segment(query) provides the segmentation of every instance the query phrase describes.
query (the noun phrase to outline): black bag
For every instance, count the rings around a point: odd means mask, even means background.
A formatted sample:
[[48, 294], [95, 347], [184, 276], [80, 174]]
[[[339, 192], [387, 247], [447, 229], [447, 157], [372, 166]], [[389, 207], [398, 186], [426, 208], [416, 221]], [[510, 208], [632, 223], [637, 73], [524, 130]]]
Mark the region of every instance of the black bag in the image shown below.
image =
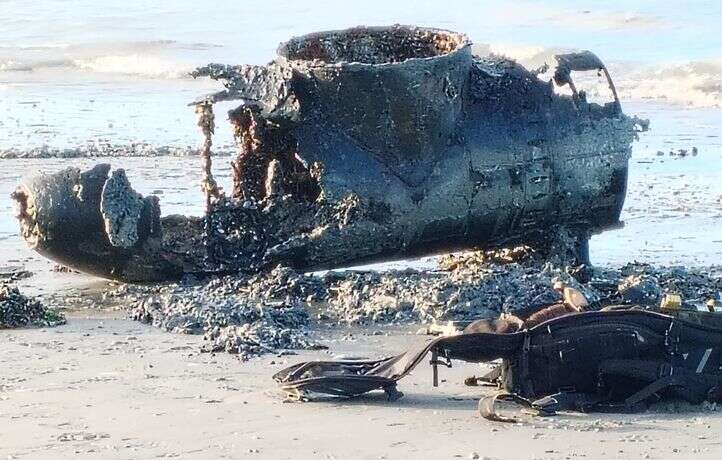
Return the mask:
[[488, 362], [501, 358], [503, 363], [492, 378], [506, 393], [480, 401], [480, 410], [485, 417], [496, 420], [509, 421], [495, 413], [495, 403], [501, 399], [508, 399], [522, 404], [542, 415], [551, 414], [559, 410], [635, 411], [645, 407], [648, 402], [671, 395], [695, 403], [707, 400], [717, 402], [722, 386], [722, 329], [663, 314], [639, 310], [618, 310], [577, 313], [552, 319], [527, 330], [508, 334], [470, 333], [438, 338], [420, 347], [394, 357], [375, 361], [322, 361], [301, 363], [280, 371], [273, 377], [288, 395], [295, 398], [307, 398], [315, 394], [352, 397], [377, 389], [384, 390], [392, 401], [403, 395], [396, 388], [397, 381], [406, 375], [430, 353], [436, 387], [439, 365], [451, 366], [451, 361]]

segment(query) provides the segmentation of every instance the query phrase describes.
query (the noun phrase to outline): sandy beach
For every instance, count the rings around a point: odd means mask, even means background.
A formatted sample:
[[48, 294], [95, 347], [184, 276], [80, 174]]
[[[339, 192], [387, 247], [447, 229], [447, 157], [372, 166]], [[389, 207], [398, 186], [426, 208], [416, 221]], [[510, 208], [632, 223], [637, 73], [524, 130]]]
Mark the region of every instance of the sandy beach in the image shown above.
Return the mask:
[[627, 459], [718, 458], [722, 445], [716, 434], [722, 427], [722, 417], [710, 407], [664, 405], [639, 415], [589, 414], [563, 414], [550, 418], [526, 417], [518, 424], [493, 423], [481, 418], [476, 411], [477, 399], [489, 389], [464, 387], [463, 378], [482, 372], [479, 366], [466, 364], [442, 370], [440, 387], [432, 388], [430, 367], [421, 366], [399, 386], [406, 395], [396, 403], [387, 402], [381, 392], [350, 402], [285, 403], [269, 375], [298, 360], [326, 359], [336, 354], [375, 357], [382, 350], [399, 350], [426, 338], [409, 331], [378, 328], [371, 330], [333, 330], [320, 333], [324, 343], [331, 345], [331, 353], [302, 351], [290, 356], [266, 356], [243, 364], [229, 354], [200, 354], [197, 350], [201, 337], [165, 333], [123, 318], [122, 314], [102, 311], [68, 312], [68, 325], [50, 329], [3, 331], [3, 349], [0, 364], [5, 371], [0, 379], [0, 456], [10, 459], [100, 458], [127, 459], [164, 458], [376, 459], [419, 458], [560, 459], [591, 458]]

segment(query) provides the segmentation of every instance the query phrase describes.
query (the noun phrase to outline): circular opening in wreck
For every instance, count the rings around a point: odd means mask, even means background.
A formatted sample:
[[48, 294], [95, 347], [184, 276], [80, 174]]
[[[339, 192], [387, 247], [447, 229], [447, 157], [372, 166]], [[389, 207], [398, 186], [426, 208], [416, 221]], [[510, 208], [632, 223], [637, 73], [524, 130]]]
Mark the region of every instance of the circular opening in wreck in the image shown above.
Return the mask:
[[280, 46], [278, 54], [292, 61], [320, 61], [327, 64], [347, 63], [351, 62], [369, 64], [383, 64], [403, 62], [410, 59], [429, 58], [449, 54], [471, 43], [464, 34], [436, 29], [402, 26], [390, 27], [360, 27], [337, 31], [320, 32], [294, 38]]

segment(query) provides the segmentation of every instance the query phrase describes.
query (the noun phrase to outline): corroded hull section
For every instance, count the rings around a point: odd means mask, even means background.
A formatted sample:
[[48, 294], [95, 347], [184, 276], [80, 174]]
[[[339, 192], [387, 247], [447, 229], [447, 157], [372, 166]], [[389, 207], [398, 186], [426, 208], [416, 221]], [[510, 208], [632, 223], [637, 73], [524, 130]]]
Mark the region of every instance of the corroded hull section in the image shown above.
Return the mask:
[[[205, 144], [207, 215], [203, 221], [177, 216], [161, 218], [157, 200], [137, 196], [117, 170], [109, 176], [107, 168], [90, 174], [99, 199], [74, 201], [72, 180], [84, 181], [80, 171], [32, 180], [18, 189], [24, 236], [43, 254], [76, 268], [103, 276], [133, 281], [180, 277], [183, 273], [253, 271], [281, 263], [305, 269], [330, 268], [465, 248], [487, 248], [525, 244], [542, 251], [560, 253], [562, 263], [587, 263], [586, 242], [590, 234], [617, 226], [626, 191], [627, 169], [637, 121], [622, 114], [618, 100], [605, 105], [590, 104], [574, 87], [574, 96], [557, 95], [552, 84], [505, 57], [475, 58], [465, 35], [441, 30], [396, 26], [388, 28], [361, 28], [315, 34], [293, 39], [279, 48], [279, 57], [265, 67], [212, 65], [197, 70], [196, 76], [209, 76], [223, 82], [227, 89], [198, 101]], [[238, 99], [242, 104], [229, 113], [240, 153], [233, 163], [234, 188], [230, 197], [219, 192], [209, 171], [213, 105], [216, 101]], [[590, 52], [582, 56], [561, 56], [558, 82], [571, 84], [571, 70], [589, 70], [603, 65]], [[74, 231], [60, 239], [64, 212], [80, 215], [92, 239]], [[56, 210], [30, 205], [51, 192], [59, 195], [51, 201], [71, 200], [72, 206]], [[122, 206], [103, 206], [103, 198], [111, 195], [131, 210], [125, 216]]]

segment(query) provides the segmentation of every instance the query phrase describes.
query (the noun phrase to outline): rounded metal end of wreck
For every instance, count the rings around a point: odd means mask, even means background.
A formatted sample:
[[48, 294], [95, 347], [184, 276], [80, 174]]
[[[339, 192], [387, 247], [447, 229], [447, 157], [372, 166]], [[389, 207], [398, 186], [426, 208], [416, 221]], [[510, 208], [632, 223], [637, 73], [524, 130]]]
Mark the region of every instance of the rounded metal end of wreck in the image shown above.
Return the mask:
[[100, 165], [84, 174], [76, 168], [68, 168], [53, 174], [40, 174], [24, 178], [10, 197], [15, 200], [16, 216], [19, 222], [22, 236], [32, 248], [40, 251], [50, 241], [60, 240], [69, 235], [86, 235], [92, 230], [88, 227], [95, 223], [92, 218], [93, 214], [91, 203], [99, 200], [99, 191], [110, 167], [106, 165]]
[[16, 202], [16, 216], [19, 220], [22, 237], [38, 253], [59, 263], [87, 273], [109, 278], [122, 279], [164, 277], [164, 273], [154, 274], [164, 264], [156, 262], [156, 255], [147, 253], [144, 243], [150, 238], [159, 236], [159, 209], [156, 197], [144, 198], [131, 188], [122, 169], [116, 170], [109, 177], [110, 165], [101, 164], [84, 172], [76, 168], [68, 168], [53, 174], [41, 174], [24, 179], [11, 196]]
[[35, 248], [37, 244], [37, 240], [36, 236], [32, 231], [35, 222], [34, 215], [35, 204], [30, 192], [24, 184], [20, 184], [10, 196], [15, 203], [14, 207], [15, 215], [20, 224], [21, 230], [21, 234], [31, 248]]
[[318, 32], [292, 38], [278, 47], [278, 55], [290, 61], [304, 61], [311, 65], [343, 65], [347, 64], [364, 65], [392, 65], [414, 60], [440, 58], [438, 57], [453, 55], [470, 48], [471, 42], [465, 34], [441, 29], [399, 25], [375, 27], [357, 27], [341, 30]]

